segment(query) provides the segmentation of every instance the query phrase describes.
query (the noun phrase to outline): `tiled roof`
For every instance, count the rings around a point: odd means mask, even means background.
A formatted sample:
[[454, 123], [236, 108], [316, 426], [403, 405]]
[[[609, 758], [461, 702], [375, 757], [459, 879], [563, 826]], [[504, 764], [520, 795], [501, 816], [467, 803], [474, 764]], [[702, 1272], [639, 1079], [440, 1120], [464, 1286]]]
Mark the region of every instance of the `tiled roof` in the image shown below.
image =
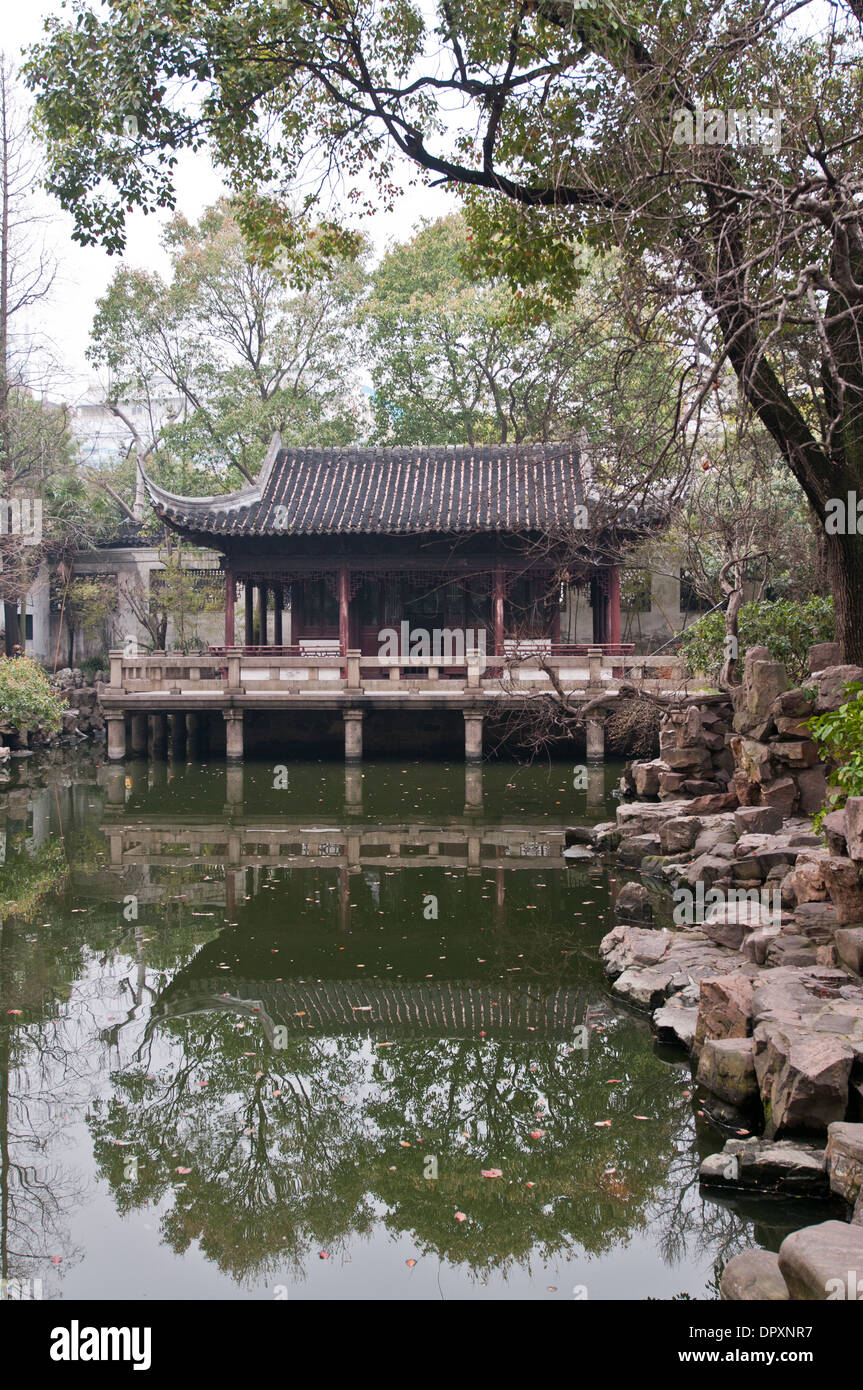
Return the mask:
[[445, 446], [402, 448], [284, 448], [276, 435], [255, 483], [233, 494], [203, 498], [177, 497], [144, 478], [157, 516], [179, 529], [220, 536], [371, 534], [401, 535], [437, 533], [552, 531], [567, 524], [586, 500], [578, 447], [571, 443], [513, 446]]

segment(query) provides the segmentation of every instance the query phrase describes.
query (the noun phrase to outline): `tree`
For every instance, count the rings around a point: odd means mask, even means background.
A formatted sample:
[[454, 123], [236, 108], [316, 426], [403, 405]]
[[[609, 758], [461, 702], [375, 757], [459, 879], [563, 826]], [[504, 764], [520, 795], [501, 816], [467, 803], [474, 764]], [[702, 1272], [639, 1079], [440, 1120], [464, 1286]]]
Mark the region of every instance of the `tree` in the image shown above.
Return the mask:
[[[20, 641], [19, 606], [38, 567], [38, 502], [32, 485], [34, 472], [44, 476], [46, 457], [45, 419], [38, 420], [26, 386], [31, 376], [31, 339], [18, 328], [22, 315], [50, 292], [54, 268], [38, 239], [40, 219], [31, 206], [31, 193], [39, 165], [28, 138], [27, 119], [16, 88], [16, 75], [4, 55], [0, 53], [0, 596], [3, 600], [5, 643], [7, 655]], [[15, 517], [13, 499], [28, 512], [25, 522]]]
[[[264, 265], [251, 250], [227, 203], [208, 208], [197, 225], [175, 216], [164, 235], [173, 265], [169, 281], [143, 270], [120, 267], [96, 309], [90, 359], [108, 375], [108, 407], [128, 428], [135, 483], [133, 503], [128, 467], [120, 466], [117, 477], [91, 474], [137, 522], [143, 518], [142, 467], [149, 466], [167, 486], [184, 493], [217, 491], [253, 480], [275, 429], [294, 444], [349, 442], [355, 435], [358, 394], [354, 379], [353, 307], [364, 282], [359, 261], [347, 257], [326, 268], [315, 257], [313, 228], [306, 243], [275, 266]], [[144, 404], [143, 424], [134, 421], [123, 402]], [[299, 290], [291, 280], [306, 280]]]
[[103, 638], [111, 618], [116, 616], [118, 595], [116, 583], [107, 577], [84, 575], [73, 578], [66, 588], [65, 601], [65, 613], [68, 633], [67, 666], [74, 667], [75, 639], [78, 634], [86, 638]]
[[702, 440], [704, 451], [685, 505], [676, 516], [672, 536], [679, 547], [692, 588], [712, 607], [724, 602], [724, 659], [719, 676], [720, 688], [728, 689], [737, 682], [739, 643], [739, 617], [748, 584], [755, 600], [799, 586], [804, 595], [811, 592], [817, 561], [816, 533], [811, 510], [798, 484], [780, 467], [774, 443], [766, 431], [734, 407], [727, 413], [720, 408], [719, 428]]
[[410, 242], [392, 247], [372, 277], [372, 292], [362, 311], [372, 356], [373, 404], [377, 436], [384, 444], [447, 443], [452, 441], [515, 443], [586, 436], [616, 453], [618, 472], [626, 453], [643, 473], [659, 454], [673, 424], [677, 363], [665, 344], [637, 339], [619, 295], [614, 258], [595, 257], [591, 271], [567, 308], [532, 322], [514, 312], [512, 291], [504, 279], [491, 280], [467, 265], [471, 234], [462, 216], [454, 215], [423, 225]]
[[[860, 83], [862, 0], [836, 0], [826, 25], [814, 0], [660, 0], [648, 10], [619, 10], [613, 0], [490, 0], [481, 6], [441, 0], [427, 16], [411, 3], [383, 7], [374, 0], [290, 0], [269, 4], [109, 0], [97, 13], [77, 0], [74, 20], [53, 17], [28, 66], [50, 152], [49, 186], [75, 215], [78, 238], [121, 248], [127, 208], [171, 205], [177, 149], [208, 143], [244, 197], [243, 222], [270, 249], [297, 232], [285, 189], [301, 184], [309, 193], [301, 212], [341, 173], [355, 205], [364, 205], [358, 175], [370, 167], [385, 204], [395, 196], [394, 166], [400, 155], [424, 176], [461, 190], [467, 201], [479, 260], [495, 273], [505, 272], [535, 310], [568, 298], [583, 276], [582, 243], [615, 247], [641, 293], [642, 318], [649, 323], [658, 306], [689, 321], [693, 352], [679, 428], [690, 430], [718, 373], [730, 362], [748, 409], [762, 421], [821, 521], [863, 493], [863, 224], [859, 172], [863, 93]], [[825, 529], [825, 553], [844, 658], [863, 662], [863, 540], [847, 521], [842, 529]], [[123, 141], [123, 116], [132, 110], [138, 125], [134, 137]]]
[[201, 643], [197, 633], [197, 620], [205, 614], [220, 611], [223, 597], [186, 563], [188, 552], [167, 530], [165, 542], [160, 551], [161, 569], [150, 574], [149, 581], [125, 580], [120, 582], [120, 597], [123, 605], [145, 631], [152, 650], [165, 651], [169, 625], [173, 620], [175, 635], [174, 648], [184, 651], [198, 649]]

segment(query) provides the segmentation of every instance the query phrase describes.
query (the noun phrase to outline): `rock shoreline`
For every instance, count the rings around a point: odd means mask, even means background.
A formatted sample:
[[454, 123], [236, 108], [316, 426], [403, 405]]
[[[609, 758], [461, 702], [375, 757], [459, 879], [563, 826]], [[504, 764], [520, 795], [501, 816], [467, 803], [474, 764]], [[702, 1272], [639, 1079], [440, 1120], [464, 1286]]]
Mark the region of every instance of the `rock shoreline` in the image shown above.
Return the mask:
[[[731, 1134], [722, 1151], [704, 1160], [699, 1171], [702, 1188], [829, 1201], [841, 1217], [791, 1233], [777, 1255], [750, 1250], [728, 1262], [720, 1296], [730, 1300], [863, 1297], [863, 797], [827, 817], [823, 834], [816, 834], [808, 817], [822, 805], [827, 776], [801, 717], [844, 702], [844, 682], [863, 678], [858, 668], [819, 664], [836, 653], [822, 646], [811, 653], [812, 688], [789, 692], [783, 667], [759, 647], [747, 654], [742, 687], [732, 702], [668, 714], [663, 722], [660, 759], [630, 767], [621, 786], [625, 794], [655, 798], [620, 804], [615, 822], [593, 828], [593, 847], [615, 853], [621, 881], [615, 904], [616, 924], [599, 949], [615, 996], [650, 1014], [656, 1037], [687, 1049], [708, 1118]], [[860, 1293], [850, 1293], [849, 1270], [861, 1278]]]

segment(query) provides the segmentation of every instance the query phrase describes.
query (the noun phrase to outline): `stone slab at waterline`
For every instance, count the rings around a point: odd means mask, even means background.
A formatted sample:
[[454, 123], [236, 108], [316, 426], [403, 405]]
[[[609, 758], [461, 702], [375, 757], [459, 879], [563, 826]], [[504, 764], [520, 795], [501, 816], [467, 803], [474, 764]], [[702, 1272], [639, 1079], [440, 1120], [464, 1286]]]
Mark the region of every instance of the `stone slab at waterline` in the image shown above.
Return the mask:
[[704, 1159], [699, 1168], [699, 1180], [705, 1188], [758, 1191], [778, 1196], [804, 1195], [815, 1198], [827, 1198], [830, 1194], [825, 1150], [818, 1146], [789, 1140], [769, 1141], [753, 1138], [729, 1138], [721, 1151]]
[[[863, 1227], [833, 1220], [792, 1232], [783, 1242], [779, 1250], [778, 1265], [792, 1300], [825, 1301], [829, 1299], [863, 1299]], [[849, 1280], [854, 1283], [853, 1291], [849, 1285]]]
[[735, 1301], [783, 1302], [789, 1300], [790, 1296], [779, 1267], [778, 1256], [772, 1252], [761, 1250], [744, 1251], [731, 1259], [724, 1269], [720, 1284], [720, 1301]]
[[846, 1123], [840, 1122], [829, 1125], [826, 1163], [831, 1189], [836, 1194], [841, 1197], [852, 1207], [858, 1202], [863, 1192], [863, 1123]]
[[[656, 1030], [666, 1037], [675, 1035], [692, 1051], [699, 1054], [708, 1042], [731, 1038], [749, 1039], [767, 1137], [801, 1132], [825, 1135], [829, 1123], [856, 1119], [857, 1079], [863, 1079], [863, 983], [844, 970], [816, 965], [761, 967], [694, 931], [671, 931], [620, 923], [600, 943], [600, 951], [615, 994], [635, 1006], [653, 1012]], [[736, 1104], [752, 1100], [748, 1053], [729, 1047], [711, 1050], [699, 1073], [699, 1081], [720, 1098]], [[671, 1000], [689, 990], [687, 1010], [677, 1034]], [[700, 988], [694, 1030], [691, 1029], [692, 987]]]

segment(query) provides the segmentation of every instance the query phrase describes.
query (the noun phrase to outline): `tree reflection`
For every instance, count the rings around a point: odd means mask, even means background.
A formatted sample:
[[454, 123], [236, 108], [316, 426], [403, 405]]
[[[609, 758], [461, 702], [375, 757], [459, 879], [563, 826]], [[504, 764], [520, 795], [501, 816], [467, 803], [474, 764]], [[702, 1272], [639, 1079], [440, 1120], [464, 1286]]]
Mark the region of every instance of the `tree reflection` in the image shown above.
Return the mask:
[[[163, 1237], [180, 1253], [195, 1239], [208, 1256], [236, 1278], [259, 1277], [288, 1263], [297, 1272], [314, 1249], [332, 1250], [369, 1230], [379, 1209], [390, 1231], [411, 1231], [422, 1249], [478, 1271], [578, 1249], [601, 1254], [644, 1226], [650, 1202], [667, 1179], [665, 1151], [686, 1117], [677, 1069], [662, 1067], [628, 1020], [609, 1017], [603, 1032], [593, 1032], [588, 1053], [559, 1042], [506, 1039], [408, 1039], [381, 1044], [365, 1037], [291, 1038], [280, 1052], [269, 1051], [258, 1022], [213, 1013], [164, 1023], [156, 1050], [167, 1045], [171, 1057], [156, 1068], [128, 1070], [114, 1077], [114, 1098], [94, 1106], [90, 1122], [97, 1158], [122, 1213], [168, 1200], [162, 1223]], [[503, 1179], [482, 1178], [481, 1169], [501, 1168]], [[469, 1217], [461, 1226], [454, 1218], [457, 1209]]]

